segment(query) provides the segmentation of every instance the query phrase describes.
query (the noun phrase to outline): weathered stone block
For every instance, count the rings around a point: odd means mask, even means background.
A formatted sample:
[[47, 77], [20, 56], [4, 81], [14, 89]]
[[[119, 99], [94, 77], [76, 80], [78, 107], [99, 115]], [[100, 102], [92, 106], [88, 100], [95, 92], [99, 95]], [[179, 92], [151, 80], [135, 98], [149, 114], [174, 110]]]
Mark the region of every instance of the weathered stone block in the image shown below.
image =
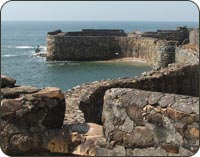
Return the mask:
[[124, 144], [128, 147], [134, 147], [139, 148], [137, 147], [142, 148], [140, 147], [144, 148], [147, 147], [154, 146], [155, 141], [154, 140], [155, 135], [153, 131], [149, 128], [145, 126], [139, 126], [135, 127], [135, 128], [131, 134], [128, 134], [124, 135], [123, 140], [123, 144]]
[[10, 87], [14, 87], [14, 86], [16, 82], [16, 80], [12, 78], [5, 75], [1, 75], [1, 88]]
[[18, 86], [20, 87], [7, 88], [3, 88], [1, 89], [1, 93], [3, 98], [16, 98], [20, 96], [22, 94], [29, 94], [39, 92], [37, 91], [41, 90], [35, 87], [29, 86]]
[[[41, 153], [49, 150], [43, 144], [45, 141], [43, 134], [48, 133], [50, 129], [60, 129], [63, 124], [65, 108], [65, 103], [63, 95], [58, 89], [55, 90], [50, 90], [46, 91], [42, 90], [42, 94], [39, 91], [37, 96], [31, 94], [25, 95], [19, 98], [11, 99], [4, 99], [1, 103], [1, 121], [6, 124], [3, 128], [1, 132], [2, 141], [3, 145], [2, 149], [6, 154], [11, 155], [20, 155], [24, 154], [28, 155]], [[22, 94], [36, 92], [39, 90], [33, 87], [18, 87], [17, 94]], [[38, 95], [43, 95], [41, 97]]]
[[161, 146], [161, 148], [166, 150], [166, 152], [171, 153], [178, 154], [179, 152], [179, 147], [177, 145], [173, 144], [165, 144]]

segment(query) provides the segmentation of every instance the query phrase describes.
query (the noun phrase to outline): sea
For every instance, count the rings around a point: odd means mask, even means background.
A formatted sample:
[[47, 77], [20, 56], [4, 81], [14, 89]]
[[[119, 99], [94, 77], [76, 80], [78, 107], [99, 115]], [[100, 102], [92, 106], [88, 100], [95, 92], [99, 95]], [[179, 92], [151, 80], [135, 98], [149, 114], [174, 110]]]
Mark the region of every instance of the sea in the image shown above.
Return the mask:
[[176, 29], [177, 26], [185, 26], [193, 28], [199, 28], [198, 23], [194, 22], [146, 22], [124, 21], [75, 21], [47, 21], [1, 21], [1, 74], [4, 74], [14, 78], [17, 80], [17, 85], [29, 85], [41, 88], [49, 86], [50, 87], [57, 87], [64, 91], [87, 82], [91, 82], [104, 79], [113, 79], [117, 78], [138, 76], [143, 72], [152, 70], [151, 66], [143, 63], [125, 62], [75, 62], [71, 61], [53, 62], [49, 62], [44, 58], [35, 56], [34, 51], [37, 45], [40, 45], [41, 51], [46, 52], [46, 40], [47, 32], [59, 29], [63, 31], [79, 31], [82, 29], [124, 29], [128, 33], [134, 31], [155, 31], [158, 29]]

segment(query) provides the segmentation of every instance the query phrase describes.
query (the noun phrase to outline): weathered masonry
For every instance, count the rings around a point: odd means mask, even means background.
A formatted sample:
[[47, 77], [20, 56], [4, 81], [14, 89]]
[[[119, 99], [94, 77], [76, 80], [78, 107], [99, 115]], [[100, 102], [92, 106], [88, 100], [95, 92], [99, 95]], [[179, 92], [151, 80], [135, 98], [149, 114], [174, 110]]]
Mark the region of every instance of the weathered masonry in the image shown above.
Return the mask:
[[63, 32], [59, 30], [52, 32], [48, 32], [47, 37], [47, 60], [59, 60], [82, 61], [105, 60], [120, 58], [125, 57], [133, 57], [137, 58], [144, 59], [151, 64], [157, 67], [165, 67], [169, 64], [175, 62], [175, 53], [177, 45], [187, 44], [189, 42], [193, 44], [198, 45], [198, 30], [194, 29], [189, 29], [186, 27], [177, 27], [177, 30], [157, 30], [157, 32], [144, 32], [140, 34], [134, 33], [127, 34], [122, 30], [93, 29], [82, 29], [82, 31], [76, 32]]
[[175, 58], [175, 50], [174, 46], [177, 42], [164, 40], [159, 40], [155, 38], [143, 37], [135, 37], [129, 36], [122, 30], [98, 30], [84, 29], [80, 32], [69, 32], [65, 33], [60, 30], [53, 32], [49, 32], [47, 36], [47, 60], [65, 60], [82, 61], [101, 60], [105, 60], [118, 58], [125, 57], [132, 57], [139, 58], [147, 60], [151, 64], [157, 65], [163, 67], [164, 67], [168, 64], [174, 62]]

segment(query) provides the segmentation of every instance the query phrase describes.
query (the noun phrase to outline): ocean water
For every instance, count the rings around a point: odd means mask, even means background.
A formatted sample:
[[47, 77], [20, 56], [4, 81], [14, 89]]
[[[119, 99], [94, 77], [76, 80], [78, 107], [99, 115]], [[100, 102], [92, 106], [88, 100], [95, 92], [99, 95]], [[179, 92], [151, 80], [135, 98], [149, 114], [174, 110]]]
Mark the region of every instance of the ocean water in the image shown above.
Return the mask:
[[116, 63], [84, 62], [46, 62], [45, 58], [38, 57], [34, 56], [34, 50], [37, 44], [41, 46], [42, 51], [46, 51], [46, 35], [48, 31], [53, 31], [57, 29], [62, 29], [62, 31], [78, 31], [84, 28], [88, 28], [111, 29], [123, 29], [127, 32], [136, 31], [134, 30], [143, 31], [154, 31], [158, 29], [174, 29], [178, 26], [198, 27], [198, 23], [190, 22], [102, 22], [82, 22], [84, 21], [76, 22], [43, 22], [39, 21], [25, 22], [22, 21], [18, 22], [11, 21], [7, 22], [3, 21], [1, 24], [2, 27], [1, 32], [1, 73], [11, 76], [17, 80], [17, 84], [22, 85], [30, 85], [39, 87], [54, 86], [61, 88], [64, 91], [75, 86], [86, 82], [90, 82], [98, 80], [113, 78], [125, 77], [129, 77], [142, 74], [142, 72], [151, 70], [153, 68], [150, 66], [145, 64], [131, 63]]

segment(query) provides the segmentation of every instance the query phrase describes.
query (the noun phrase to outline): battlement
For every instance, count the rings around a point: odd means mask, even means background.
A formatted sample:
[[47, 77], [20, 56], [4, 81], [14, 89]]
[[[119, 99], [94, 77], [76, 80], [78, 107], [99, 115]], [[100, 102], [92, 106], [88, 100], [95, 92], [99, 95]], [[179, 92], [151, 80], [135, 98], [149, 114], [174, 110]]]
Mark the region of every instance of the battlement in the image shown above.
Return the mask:
[[183, 27], [177, 27], [176, 30], [158, 30], [155, 32], [145, 32], [142, 34], [140, 35], [143, 37], [149, 37], [165, 40], [172, 40], [177, 41], [177, 44], [181, 44], [189, 42], [189, 31], [187, 27], [185, 26]]
[[119, 29], [82, 29], [81, 31], [67, 32], [62, 32], [61, 30], [57, 30], [53, 32], [48, 32], [48, 35], [52, 35], [65, 36], [127, 36], [127, 34], [123, 31], [125, 30]]

